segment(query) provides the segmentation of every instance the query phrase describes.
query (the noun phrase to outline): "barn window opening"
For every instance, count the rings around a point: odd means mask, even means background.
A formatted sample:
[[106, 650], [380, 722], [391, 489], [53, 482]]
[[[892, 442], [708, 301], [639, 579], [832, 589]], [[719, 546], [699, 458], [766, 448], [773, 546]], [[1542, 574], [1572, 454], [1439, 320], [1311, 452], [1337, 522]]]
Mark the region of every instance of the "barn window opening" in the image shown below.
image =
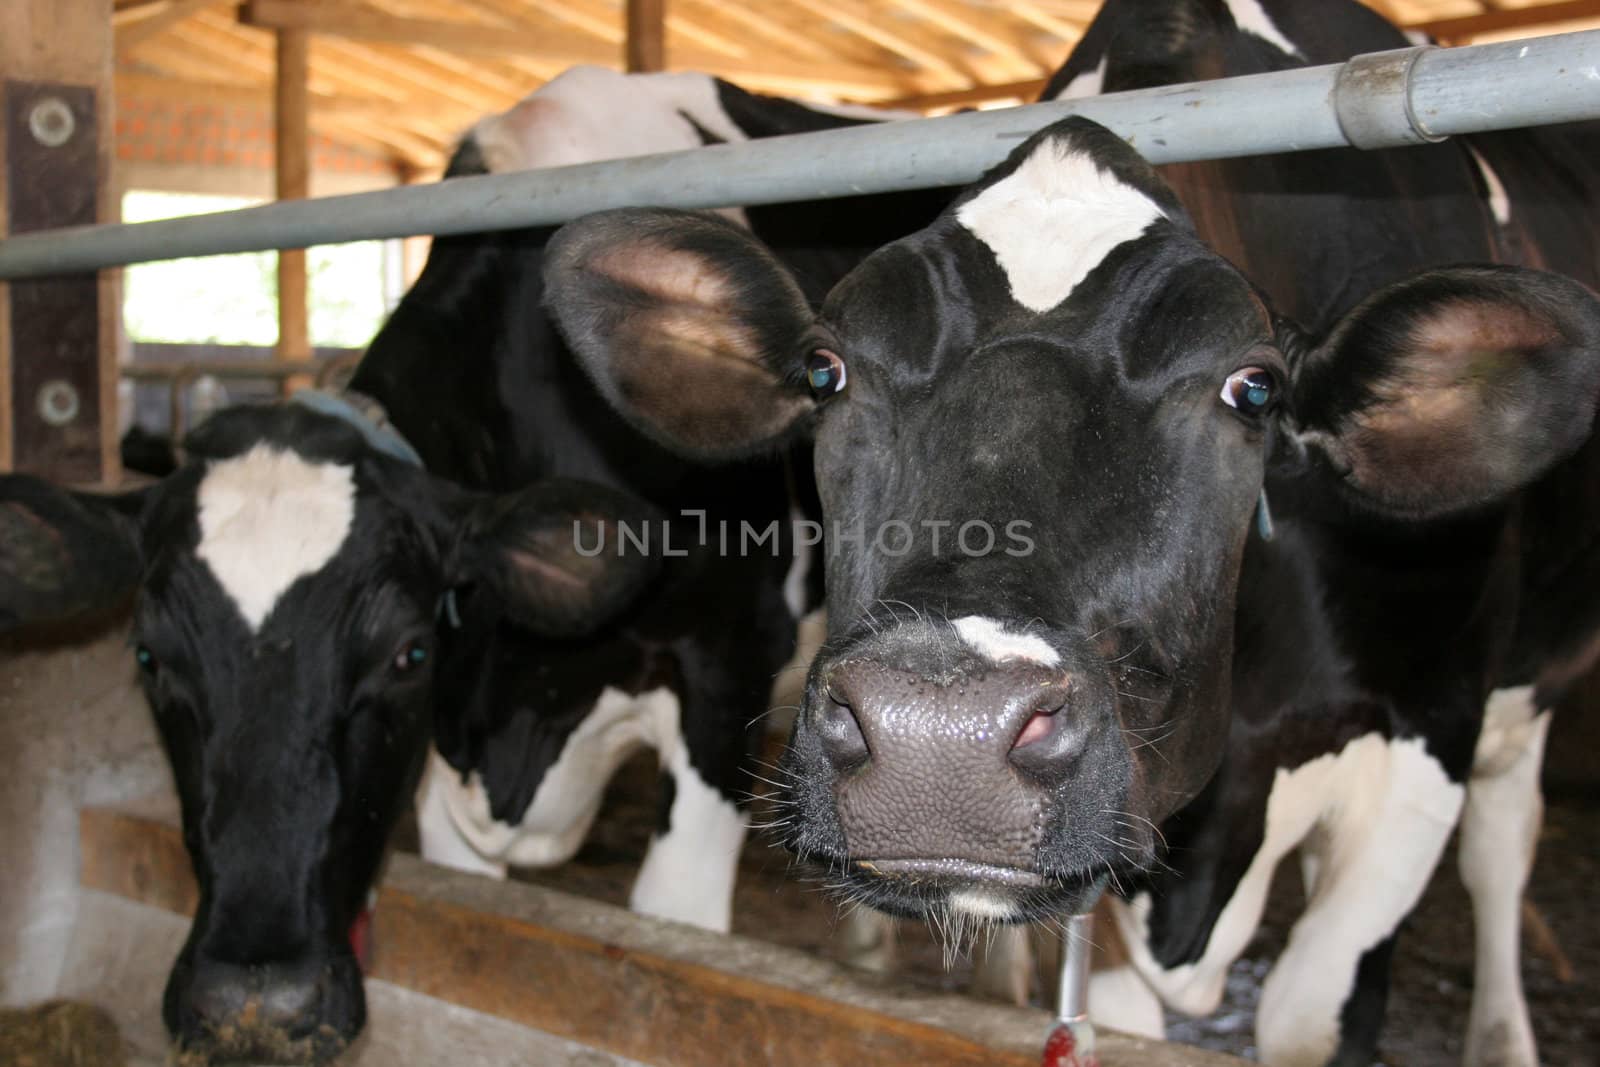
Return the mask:
[[[123, 284], [124, 363], [132, 366], [272, 361], [278, 334], [276, 255], [272, 251], [169, 260], [131, 265], [125, 269]], [[402, 250], [400, 241], [368, 241], [310, 248], [307, 253], [309, 335], [317, 361], [360, 352], [365, 347], [403, 291]], [[250, 207], [266, 202], [252, 197], [130, 189], [121, 199], [124, 222], [145, 222]], [[277, 380], [202, 375], [180, 387], [184, 422], [189, 427], [217, 408], [235, 402], [267, 399], [280, 393]], [[125, 378], [121, 386], [122, 432], [134, 425], [161, 435], [172, 428], [172, 388], [169, 382], [141, 377], [136, 381]]]

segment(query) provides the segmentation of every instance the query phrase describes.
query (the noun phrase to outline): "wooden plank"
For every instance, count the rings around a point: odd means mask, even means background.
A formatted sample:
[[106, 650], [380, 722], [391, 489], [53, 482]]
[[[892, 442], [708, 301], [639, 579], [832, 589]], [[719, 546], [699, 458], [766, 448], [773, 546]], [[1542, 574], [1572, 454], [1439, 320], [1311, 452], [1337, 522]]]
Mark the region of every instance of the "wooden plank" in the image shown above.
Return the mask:
[[[373, 979], [631, 1059], [667, 1067], [701, 1067], [708, 1062], [803, 1067], [939, 1064], [943, 1067], [1036, 1067], [1049, 1014], [928, 991], [748, 938], [728, 936], [634, 915], [618, 908], [529, 885], [494, 881], [427, 865], [411, 855], [395, 854], [388, 866], [375, 913]], [[174, 826], [143, 816], [90, 808], [80, 815], [83, 887], [188, 914], [195, 898], [180, 835]], [[1222, 1067], [1241, 1063], [1231, 1057], [1104, 1032], [1099, 1039], [1103, 1067]]]
[[[275, 142], [276, 199], [281, 200], [303, 199], [309, 195], [309, 33], [299, 29], [282, 29], [277, 32], [274, 122]], [[278, 318], [277, 358], [286, 361], [308, 361], [312, 358], [309, 331], [306, 253], [302, 248], [277, 252]], [[284, 382], [285, 393], [304, 383], [288, 380]]]
[[[111, 25], [104, 0], [3, 0], [0, 4], [0, 79], [88, 88], [94, 123], [74, 136], [90, 138], [83, 165], [94, 173], [93, 221], [110, 222], [120, 219], [120, 210], [110, 172], [114, 156]], [[115, 482], [120, 476], [116, 435], [116, 353], [120, 319], [120, 271], [110, 270], [77, 284], [94, 288], [89, 320], [74, 325], [93, 336], [93, 376], [81, 382], [86, 391], [79, 396], [80, 410], [97, 430], [97, 457], [80, 463], [77, 477], [94, 482]], [[10, 470], [19, 462], [14, 439], [22, 413], [15, 409], [12, 396], [17, 361], [12, 339], [19, 285], [0, 284], [0, 470]], [[11, 228], [6, 173], [11, 167], [10, 150], [0, 142], [0, 238]], [[96, 454], [90, 442], [83, 442], [85, 457]]]
[[666, 69], [665, 34], [665, 12], [666, 0], [626, 0], [625, 18], [626, 28], [625, 53], [625, 70], [630, 73], [662, 71]]
[[1600, 0], [1563, 0], [1563, 2], [1540, 4], [1517, 8], [1492, 11], [1470, 16], [1413, 23], [1407, 27], [1440, 39], [1463, 40], [1481, 34], [1506, 30], [1523, 29], [1569, 21], [1600, 18]]

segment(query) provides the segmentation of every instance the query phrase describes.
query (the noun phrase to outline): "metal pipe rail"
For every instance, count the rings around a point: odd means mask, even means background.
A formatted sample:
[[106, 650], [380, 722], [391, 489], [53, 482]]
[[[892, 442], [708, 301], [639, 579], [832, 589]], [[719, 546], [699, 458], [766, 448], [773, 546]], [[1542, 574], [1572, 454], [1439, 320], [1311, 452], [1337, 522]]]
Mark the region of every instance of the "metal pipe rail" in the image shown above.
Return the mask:
[[73, 273], [134, 262], [428, 234], [436, 235], [557, 224], [599, 209], [629, 205], [705, 208], [786, 202], [962, 184], [975, 179], [1034, 131], [1071, 114], [1085, 115], [1118, 132], [1154, 164], [1355, 145], [1364, 148], [1395, 146], [1490, 130], [1600, 118], [1600, 30], [1460, 48], [1417, 48], [1357, 57], [1345, 63], [943, 117], [849, 128], [588, 164], [454, 180], [376, 192], [279, 203], [213, 215], [136, 224], [69, 228], [0, 240], [0, 279]]

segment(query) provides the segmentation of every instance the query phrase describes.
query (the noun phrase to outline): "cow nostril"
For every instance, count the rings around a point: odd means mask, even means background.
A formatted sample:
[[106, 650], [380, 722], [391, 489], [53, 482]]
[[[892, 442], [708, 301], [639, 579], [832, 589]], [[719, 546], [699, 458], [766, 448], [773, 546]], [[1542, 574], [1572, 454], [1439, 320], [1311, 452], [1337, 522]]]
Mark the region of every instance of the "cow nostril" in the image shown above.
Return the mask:
[[1008, 760], [1017, 768], [1035, 775], [1053, 778], [1063, 772], [1081, 746], [1082, 739], [1066, 709], [1071, 702], [1072, 686], [1070, 682], [1046, 687], [1031, 695], [1017, 711], [1028, 714], [1008, 753]]
[[1057, 712], [1061, 710], [1059, 706], [1051, 709], [1036, 711], [1029, 719], [1011, 747], [1015, 750], [1043, 741], [1049, 737], [1055, 725]]
[[821, 744], [825, 755], [839, 773], [848, 771], [866, 762], [869, 757], [869, 749], [852, 707], [829, 691], [824, 693], [823, 704], [817, 723]]

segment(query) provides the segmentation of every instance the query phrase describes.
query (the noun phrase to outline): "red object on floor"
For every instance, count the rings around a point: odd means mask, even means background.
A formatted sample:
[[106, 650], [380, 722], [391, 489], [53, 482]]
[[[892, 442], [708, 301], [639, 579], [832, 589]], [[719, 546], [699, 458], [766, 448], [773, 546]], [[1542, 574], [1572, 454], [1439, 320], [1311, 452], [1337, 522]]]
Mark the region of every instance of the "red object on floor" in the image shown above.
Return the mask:
[[1046, 1042], [1040, 1067], [1099, 1067], [1099, 1060], [1092, 1050], [1080, 1058], [1078, 1051], [1078, 1044], [1071, 1025], [1062, 1021], [1052, 1030]]

